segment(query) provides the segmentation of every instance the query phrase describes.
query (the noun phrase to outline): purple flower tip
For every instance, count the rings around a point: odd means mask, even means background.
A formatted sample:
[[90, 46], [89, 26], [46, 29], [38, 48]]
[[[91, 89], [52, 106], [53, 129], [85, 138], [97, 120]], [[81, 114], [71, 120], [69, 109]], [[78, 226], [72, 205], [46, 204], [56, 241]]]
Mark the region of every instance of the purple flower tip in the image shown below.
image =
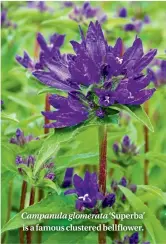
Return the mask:
[[130, 186], [129, 184], [129, 188], [134, 194], [137, 190], [137, 185], [133, 184], [131, 184]]
[[115, 202], [116, 198], [115, 194], [111, 193], [112, 194], [108, 194], [104, 199], [102, 203], [102, 207], [104, 208], [108, 207], [112, 207]]
[[23, 135], [23, 134], [22, 130], [18, 128], [16, 131], [16, 137], [19, 137]]
[[148, 24], [152, 21], [150, 21], [150, 17], [147, 15], [145, 15], [144, 18], [144, 23]]
[[100, 118], [104, 118], [105, 114], [101, 108], [97, 110], [96, 111], [96, 116]]
[[129, 136], [125, 135], [127, 136], [124, 136], [123, 140], [122, 145], [127, 148], [130, 146], [130, 140]]
[[115, 192], [116, 192], [118, 188], [118, 184], [117, 181], [113, 180], [111, 184], [111, 189]]
[[44, 178], [49, 179], [53, 181], [55, 177], [55, 173], [51, 172], [48, 173], [44, 176], [46, 177]]
[[135, 29], [135, 25], [130, 23], [128, 25], [127, 23], [124, 27], [124, 30], [127, 31], [134, 31]]
[[124, 18], [128, 17], [127, 16], [127, 9], [125, 8], [121, 8], [119, 11], [119, 17]]
[[127, 181], [125, 177], [122, 177], [119, 183], [121, 185], [125, 187], [127, 186]]
[[62, 188], [66, 188], [71, 187], [72, 183], [72, 179], [74, 170], [74, 168], [67, 168], [65, 173], [64, 180], [62, 184]]
[[113, 150], [115, 154], [118, 154], [119, 152], [119, 147], [118, 143], [114, 143], [113, 146]]
[[130, 236], [129, 240], [129, 244], [138, 244], [139, 242], [139, 236], [138, 232], [136, 232]]

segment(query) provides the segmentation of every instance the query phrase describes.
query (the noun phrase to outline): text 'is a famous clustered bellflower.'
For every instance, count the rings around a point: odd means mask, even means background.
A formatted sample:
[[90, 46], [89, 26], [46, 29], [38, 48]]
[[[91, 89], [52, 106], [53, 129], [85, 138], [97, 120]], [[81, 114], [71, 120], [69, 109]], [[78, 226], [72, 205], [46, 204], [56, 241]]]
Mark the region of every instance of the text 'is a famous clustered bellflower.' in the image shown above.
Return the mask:
[[105, 39], [99, 22], [95, 23], [91, 22], [88, 28], [86, 37], [80, 27], [81, 39], [81, 43], [74, 41], [70, 41], [76, 54], [61, 54], [59, 48], [62, 44], [64, 40], [64, 36], [55, 34], [55, 38], [52, 38], [51, 45], [47, 45], [46, 41], [39, 32], [37, 39], [41, 49], [39, 59], [36, 64], [25, 52], [23, 58], [19, 56], [16, 57], [17, 61], [26, 68], [31, 70], [33, 76], [37, 78], [41, 82], [48, 86], [56, 88], [66, 92], [68, 96], [50, 95], [49, 102], [56, 110], [43, 112], [41, 113], [47, 118], [54, 121], [44, 126], [50, 128], [62, 128], [77, 125], [91, 118], [106, 118], [111, 112], [111, 106], [116, 104], [133, 105], [141, 105], [153, 95], [155, 88], [149, 89], [144, 89], [149, 85], [152, 75], [150, 71], [145, 76], [142, 72], [149, 64], [157, 53], [156, 49], [151, 50], [144, 54], [142, 42], [140, 38], [136, 38], [132, 46], [127, 49], [124, 54], [122, 53], [123, 47], [122, 39], [118, 38], [114, 47], [108, 45]]

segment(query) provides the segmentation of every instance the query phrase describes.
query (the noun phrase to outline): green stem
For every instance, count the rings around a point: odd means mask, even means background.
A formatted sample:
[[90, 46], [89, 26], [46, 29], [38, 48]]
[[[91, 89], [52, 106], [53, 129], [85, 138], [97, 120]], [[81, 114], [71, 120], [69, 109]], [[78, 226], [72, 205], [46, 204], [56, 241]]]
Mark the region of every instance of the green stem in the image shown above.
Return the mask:
[[[32, 185], [30, 196], [29, 206], [33, 205], [35, 201], [35, 189]], [[27, 244], [31, 244], [32, 242], [32, 232], [30, 230], [30, 229], [29, 229], [26, 234], [27, 234]], [[30, 226], [28, 227], [30, 228]]]
[[[99, 127], [99, 162], [99, 187], [101, 192], [105, 195], [106, 191], [106, 187], [107, 169], [107, 129], [106, 125], [103, 125]], [[98, 243], [101, 244], [106, 244], [106, 232], [103, 230], [98, 233]]]
[[[149, 140], [148, 129], [145, 125], [144, 128], [144, 141], [145, 139], [144, 151], [146, 154], [149, 150]], [[148, 172], [149, 166], [149, 161], [146, 159], [145, 158], [144, 165], [144, 184], [147, 185], [149, 184]], [[144, 106], [146, 114], [148, 115], [149, 111], [148, 105], [148, 101], [147, 101]]]
[[[23, 181], [21, 194], [20, 207], [20, 211], [24, 209], [26, 196], [27, 188], [27, 182], [25, 181]], [[24, 244], [24, 235], [23, 228], [21, 228], [19, 229], [20, 237], [20, 244]]]

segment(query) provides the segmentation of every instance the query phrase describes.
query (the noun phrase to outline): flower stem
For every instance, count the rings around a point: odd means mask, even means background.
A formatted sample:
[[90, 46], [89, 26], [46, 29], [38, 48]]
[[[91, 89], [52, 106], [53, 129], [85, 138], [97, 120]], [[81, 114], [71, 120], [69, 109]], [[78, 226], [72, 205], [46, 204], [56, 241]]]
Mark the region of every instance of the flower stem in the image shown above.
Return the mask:
[[[30, 196], [29, 206], [33, 205], [35, 201], [35, 189], [32, 185]], [[29, 228], [26, 234], [27, 234], [27, 244], [31, 244], [32, 238], [32, 233]]]
[[[43, 198], [44, 196], [44, 192], [43, 189], [39, 189], [38, 195], [38, 199], [39, 203]], [[38, 244], [42, 243], [42, 232], [40, 231], [39, 230], [37, 238], [37, 242]], [[41, 226], [41, 225], [40, 224], [40, 226]]]
[[[149, 150], [149, 140], [148, 129], [145, 125], [144, 128], [144, 141], [145, 139], [144, 151], [146, 154]], [[149, 162], [147, 159], [145, 159], [144, 164], [144, 184], [147, 185], [149, 184], [148, 174]], [[148, 100], [144, 105], [145, 112], [146, 112], [148, 116], [149, 113]]]
[[[99, 187], [101, 192], [105, 195], [106, 191], [106, 186], [107, 168], [107, 129], [106, 125], [102, 126], [99, 127]], [[103, 230], [101, 230], [98, 234], [98, 243], [101, 244], [106, 244], [106, 232]]]
[[[13, 181], [9, 182], [8, 197], [8, 206], [7, 213], [6, 224], [8, 222], [10, 218], [11, 207], [12, 203], [11, 205], [12, 201], [12, 195]], [[6, 236], [6, 232], [2, 234], [1, 241], [3, 243], [5, 243]]]
[[105, 196], [106, 190], [106, 185], [107, 169], [107, 130], [106, 126], [101, 126], [99, 129], [99, 184], [100, 190]]
[[39, 51], [40, 49], [37, 39], [37, 33], [36, 36], [34, 48], [34, 59], [37, 60], [39, 55]]
[[[27, 182], [25, 181], [23, 181], [21, 194], [20, 205], [20, 211], [24, 209], [25, 203], [26, 194], [27, 190]], [[24, 244], [24, 235], [23, 228], [21, 228], [19, 229], [20, 237], [20, 244]]]
[[[45, 98], [45, 111], [50, 111], [49, 97], [49, 94], [47, 94]], [[49, 128], [44, 128], [44, 132], [45, 134], [49, 133]], [[49, 123], [49, 121], [45, 116], [45, 125]]]

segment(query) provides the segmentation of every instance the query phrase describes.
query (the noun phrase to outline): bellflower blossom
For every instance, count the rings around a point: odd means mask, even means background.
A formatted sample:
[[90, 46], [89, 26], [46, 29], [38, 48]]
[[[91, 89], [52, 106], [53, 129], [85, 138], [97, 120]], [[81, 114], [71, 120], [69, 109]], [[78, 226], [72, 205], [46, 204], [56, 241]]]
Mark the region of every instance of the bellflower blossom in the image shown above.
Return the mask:
[[51, 7], [47, 6], [46, 2], [44, 1], [27, 1], [27, 6], [28, 8], [37, 9], [41, 12], [47, 12], [45, 11], [53, 12], [53, 9]]
[[153, 75], [152, 80], [157, 88], [158, 87], [159, 87], [166, 84], [166, 60], [161, 60], [163, 61], [157, 60], [159, 61], [155, 62], [154, 66], [157, 66], [155, 67], [152, 66], [151, 68], [148, 68], [148, 72], [149, 70], [151, 71]]
[[97, 175], [96, 173], [92, 173], [92, 174], [87, 171], [85, 174], [84, 179], [83, 179], [76, 174], [75, 174], [73, 178], [73, 182], [75, 189], [71, 189], [67, 190], [64, 194], [66, 195], [71, 194], [76, 194], [77, 196], [76, 204], [76, 208], [78, 211], [82, 211], [86, 209], [95, 209], [95, 208], [99, 201], [102, 201], [102, 208], [110, 207], [114, 204], [115, 200], [115, 194], [107, 194], [105, 197], [99, 190], [99, 186], [97, 182]]
[[[26, 165], [24, 166], [31, 168], [33, 170], [35, 162], [35, 157], [31, 155], [25, 158], [25, 157], [23, 158], [22, 156], [18, 155], [16, 158], [16, 166], [17, 166], [19, 171], [21, 174], [25, 172], [26, 174], [26, 170], [21, 167], [22, 165]], [[41, 168], [41, 170], [44, 169], [46, 169], [46, 172], [44, 178], [52, 180], [54, 180], [55, 176], [55, 175], [54, 171], [53, 173], [54, 163], [51, 162], [49, 163], [44, 164]]]
[[[157, 52], [155, 48], [144, 55], [141, 38], [136, 38], [132, 46], [126, 50], [122, 56], [122, 51], [123, 45], [122, 40], [118, 38], [114, 47], [108, 45], [105, 39], [99, 22], [95, 23], [91, 22], [85, 37], [81, 29], [81, 43], [74, 41], [70, 41], [76, 54], [71, 54], [61, 55], [59, 49], [55, 48], [50, 50], [43, 38], [38, 38], [41, 49], [40, 58], [32, 72], [33, 76], [46, 85], [67, 92], [67, 96], [54, 95], [50, 95], [49, 102], [56, 110], [47, 112], [42, 112], [43, 115], [50, 120], [55, 120], [44, 127], [53, 128], [60, 128], [74, 126], [92, 118], [104, 118], [111, 114], [111, 106], [115, 104], [134, 105], [141, 105], [153, 95], [155, 88], [151, 89], [145, 89], [149, 84], [151, 80], [151, 71], [146, 76], [142, 72], [153, 59]], [[32, 60], [25, 53], [23, 58], [17, 56], [16, 60], [26, 68], [31, 67]]]
[[70, 18], [75, 21], [79, 23], [84, 22], [86, 19], [95, 18], [101, 23], [104, 23], [106, 21], [107, 17], [102, 11], [101, 8], [95, 8], [91, 6], [89, 2], [85, 2], [82, 6], [83, 7], [79, 7], [75, 6], [73, 10], [69, 15], [69, 19]]
[[[134, 17], [131, 19], [131, 23], [129, 23], [124, 26], [124, 30], [127, 31], [135, 31], [139, 33], [141, 31], [144, 24], [148, 24], [150, 23], [150, 19], [149, 16], [145, 15], [143, 20], [138, 19]], [[123, 18], [127, 18], [128, 15], [127, 10], [126, 8], [121, 8], [118, 13], [118, 17]]]
[[20, 145], [18, 146], [22, 146], [27, 143], [33, 140], [39, 140], [38, 136], [37, 138], [34, 138], [32, 135], [24, 136], [24, 132], [20, 129], [17, 129], [16, 132], [16, 136], [11, 138], [10, 141], [10, 143]]

